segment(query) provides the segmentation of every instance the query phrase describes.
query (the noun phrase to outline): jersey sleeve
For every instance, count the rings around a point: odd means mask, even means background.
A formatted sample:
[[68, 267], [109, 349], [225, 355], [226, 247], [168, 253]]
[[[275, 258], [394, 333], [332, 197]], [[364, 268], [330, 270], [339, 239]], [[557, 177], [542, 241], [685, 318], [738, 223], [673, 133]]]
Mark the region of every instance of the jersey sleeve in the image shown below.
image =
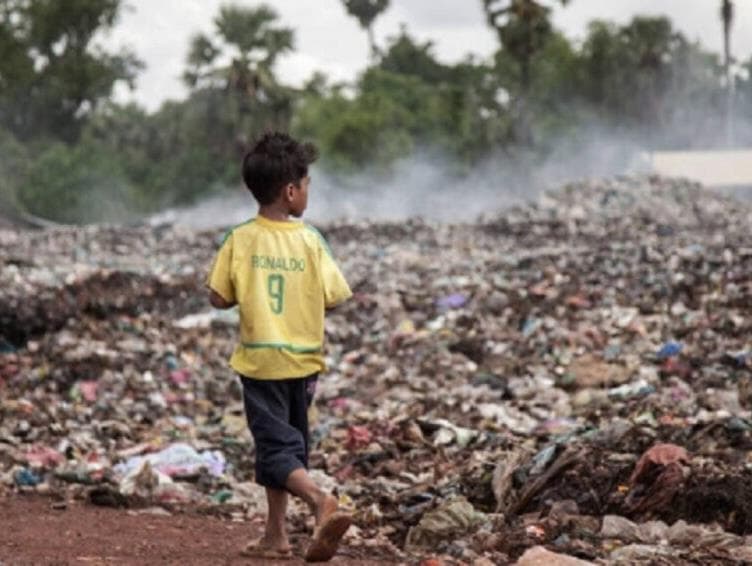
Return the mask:
[[324, 295], [325, 306], [329, 309], [340, 304], [352, 296], [352, 292], [344, 276], [338, 266], [326, 241], [321, 236], [320, 241], [321, 273]]
[[232, 304], [236, 302], [235, 290], [232, 278], [232, 252], [233, 244], [232, 233], [225, 240], [216, 255], [214, 259], [206, 281], [207, 286], [221, 296], [226, 301]]

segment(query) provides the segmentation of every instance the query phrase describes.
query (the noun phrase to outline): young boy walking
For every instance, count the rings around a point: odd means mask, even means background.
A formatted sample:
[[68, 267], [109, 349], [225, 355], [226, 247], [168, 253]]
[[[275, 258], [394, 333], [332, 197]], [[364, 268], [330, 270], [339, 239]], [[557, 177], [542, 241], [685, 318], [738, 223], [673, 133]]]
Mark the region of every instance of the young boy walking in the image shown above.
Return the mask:
[[310, 180], [308, 169], [318, 156], [314, 145], [300, 143], [284, 133], [270, 133], [263, 136], [244, 158], [242, 169], [244, 182], [260, 206], [254, 219], [231, 230], [218, 251], [208, 278], [211, 305], [223, 310], [238, 305], [240, 314], [240, 338], [229, 363], [241, 378], [247, 421], [256, 446], [255, 479], [266, 488], [268, 515], [264, 537], [246, 547], [243, 554], [267, 558], [284, 558], [291, 555], [285, 520], [289, 492], [302, 498], [314, 512], [316, 528], [305, 557], [307, 561], [326, 561], [332, 557], [351, 522], [350, 514], [339, 511], [336, 497], [321, 490], [308, 475], [309, 437], [307, 410], [313, 398], [318, 374], [325, 369], [323, 350], [325, 309], [336, 306], [351, 296], [351, 291], [333, 258], [326, 242], [315, 229], [297, 220], [306, 210]]

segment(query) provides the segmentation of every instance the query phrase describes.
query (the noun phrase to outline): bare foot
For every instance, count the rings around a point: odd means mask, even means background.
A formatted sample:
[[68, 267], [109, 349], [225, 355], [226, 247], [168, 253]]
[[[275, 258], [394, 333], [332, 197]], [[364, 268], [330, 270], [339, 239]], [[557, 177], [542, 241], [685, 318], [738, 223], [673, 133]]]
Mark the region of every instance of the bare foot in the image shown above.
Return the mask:
[[326, 494], [316, 506], [315, 511], [316, 527], [318, 527], [338, 510], [338, 501], [336, 497], [330, 494]]
[[337, 551], [341, 541], [346, 532], [352, 523], [352, 517], [347, 513], [339, 512], [335, 512], [325, 517], [321, 525], [316, 529], [313, 537], [305, 555], [306, 562], [322, 562], [330, 560]]
[[240, 554], [247, 557], [264, 558], [285, 558], [291, 556], [292, 549], [287, 539], [271, 540], [266, 537], [262, 538], [251, 542], [242, 549]]

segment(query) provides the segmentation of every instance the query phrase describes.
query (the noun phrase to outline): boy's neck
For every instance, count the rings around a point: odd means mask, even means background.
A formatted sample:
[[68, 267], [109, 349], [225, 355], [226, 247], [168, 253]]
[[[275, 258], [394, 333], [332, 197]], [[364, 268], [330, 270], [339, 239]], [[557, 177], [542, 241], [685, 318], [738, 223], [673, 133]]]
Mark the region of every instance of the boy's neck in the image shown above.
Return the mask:
[[268, 220], [285, 222], [290, 221], [290, 216], [289, 211], [286, 207], [282, 207], [275, 203], [259, 206], [258, 214]]

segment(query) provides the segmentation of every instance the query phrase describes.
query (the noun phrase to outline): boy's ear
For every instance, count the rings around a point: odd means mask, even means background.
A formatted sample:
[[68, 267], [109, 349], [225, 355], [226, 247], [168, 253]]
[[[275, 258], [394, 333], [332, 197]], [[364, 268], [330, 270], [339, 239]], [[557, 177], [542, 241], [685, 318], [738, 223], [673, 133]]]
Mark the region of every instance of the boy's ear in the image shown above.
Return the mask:
[[287, 185], [286, 185], [284, 190], [285, 198], [287, 201], [291, 201], [294, 197], [294, 192], [295, 186], [292, 182]]

